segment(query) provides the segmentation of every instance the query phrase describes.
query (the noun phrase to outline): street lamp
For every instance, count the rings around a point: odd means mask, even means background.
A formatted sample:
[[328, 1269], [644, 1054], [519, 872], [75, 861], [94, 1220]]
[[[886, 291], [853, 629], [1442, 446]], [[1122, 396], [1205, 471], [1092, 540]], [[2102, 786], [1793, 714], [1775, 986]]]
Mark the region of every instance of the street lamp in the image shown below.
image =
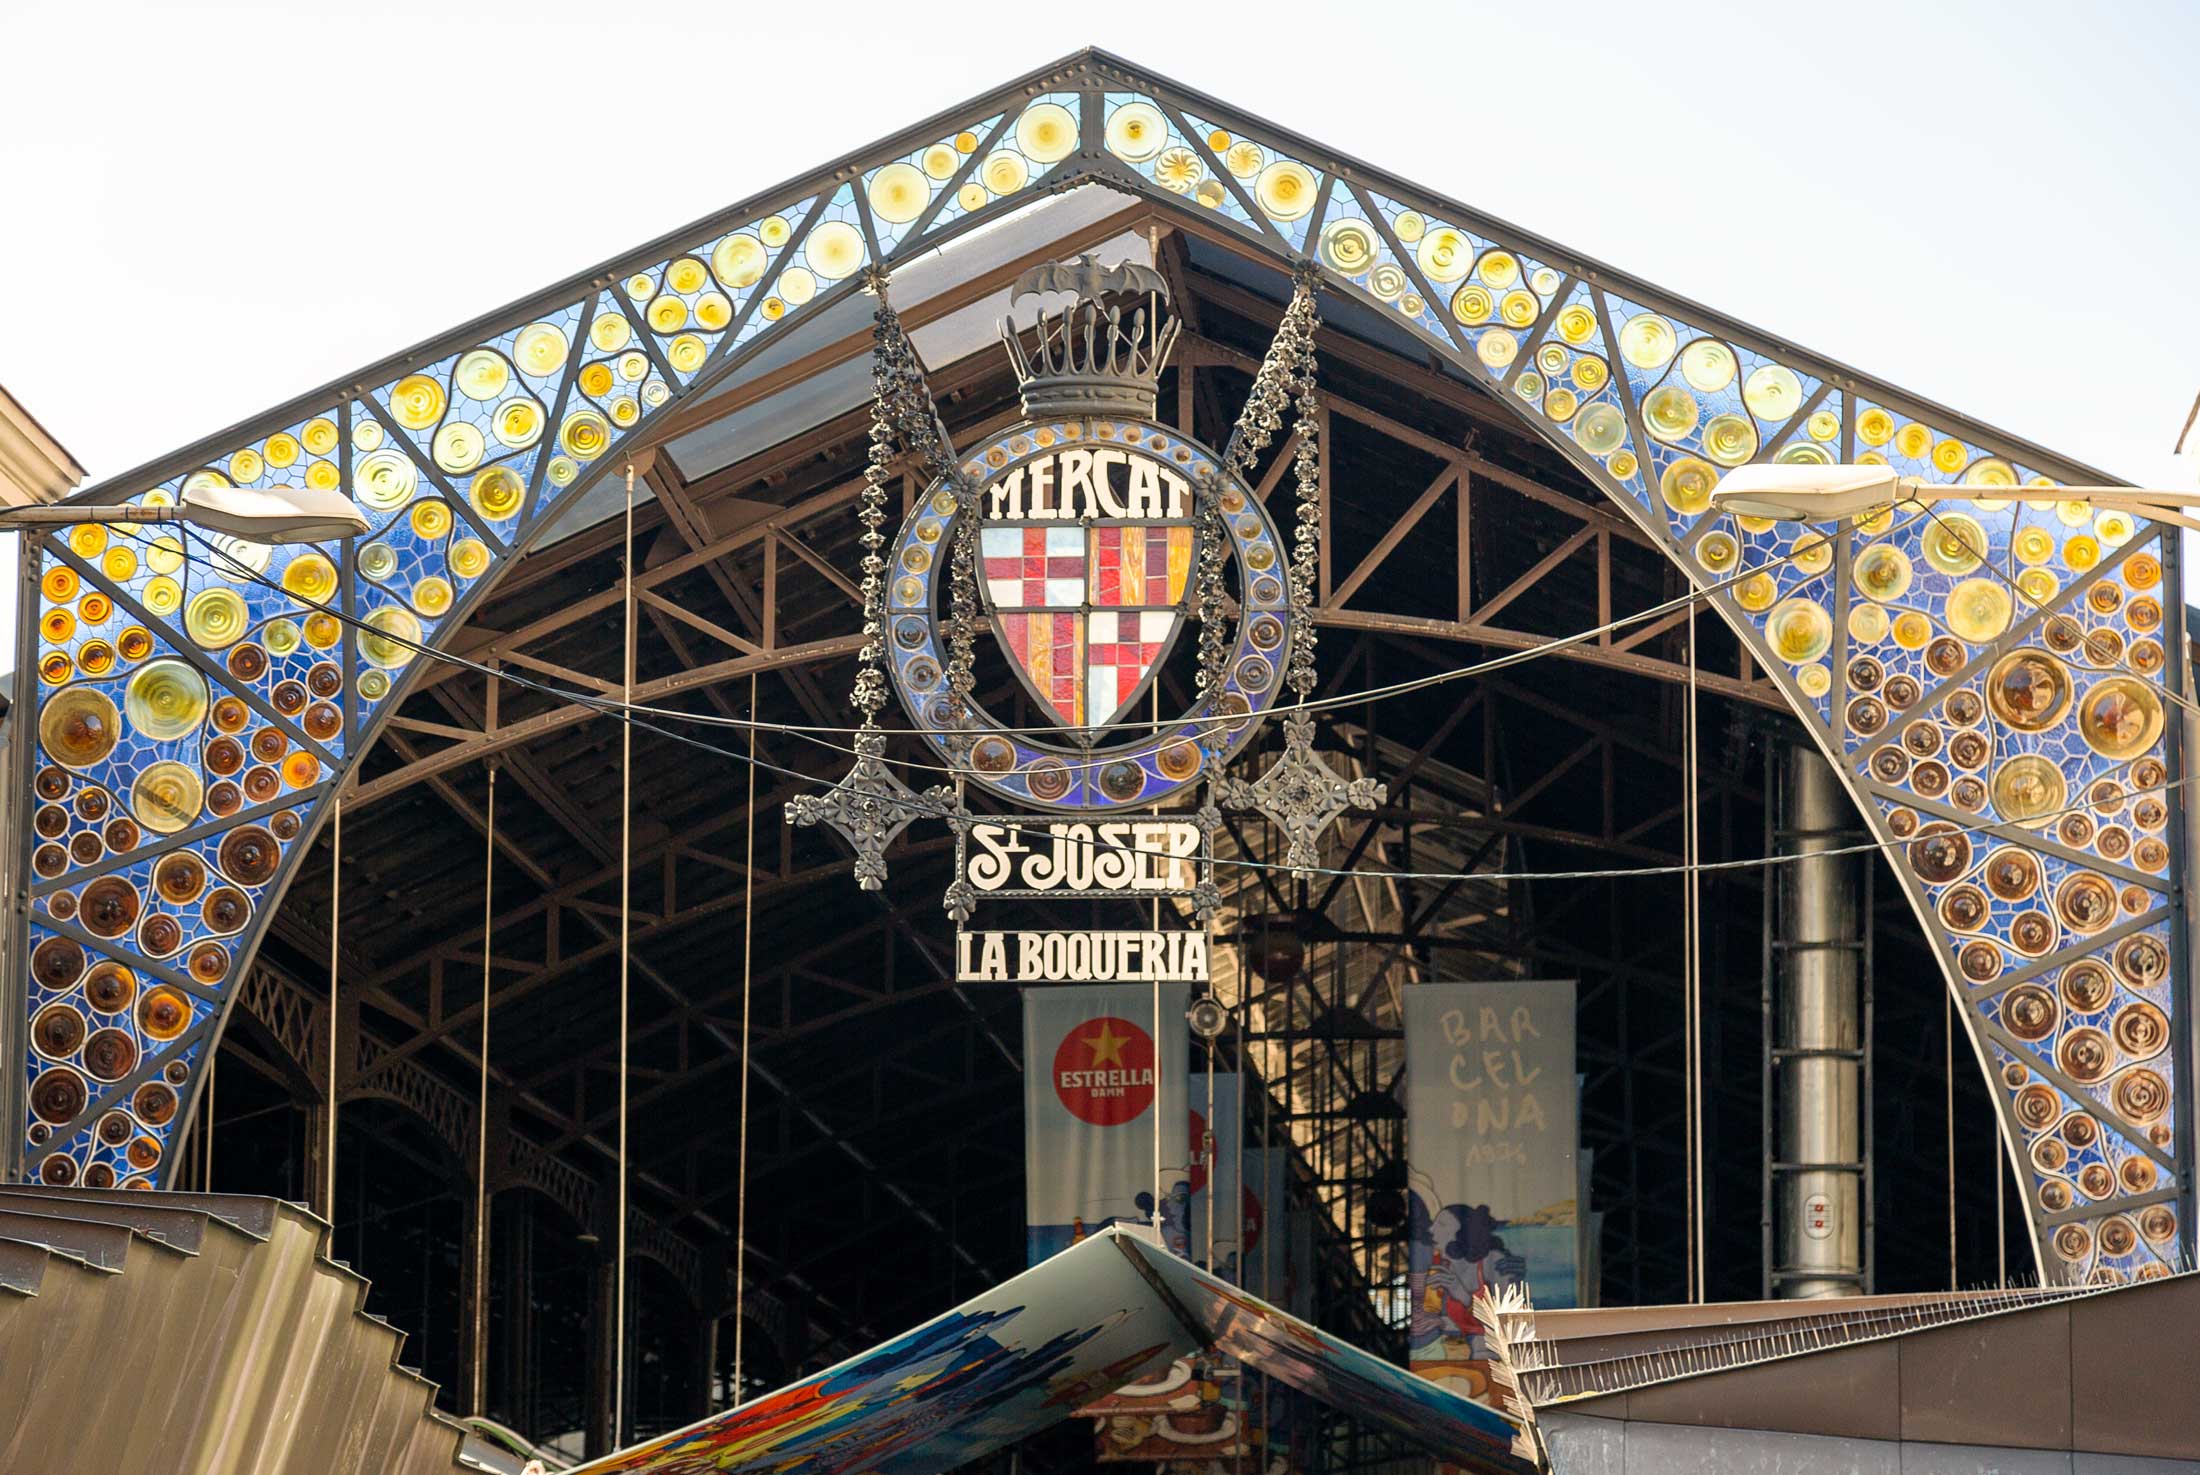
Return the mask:
[[1747, 516], [1815, 523], [1839, 521], [1897, 505], [2001, 496], [2051, 502], [2083, 501], [2200, 531], [2200, 520], [2178, 509], [2200, 507], [2200, 494], [2118, 486], [2068, 486], [2007, 488], [1938, 484], [1899, 475], [1889, 466], [1854, 464], [1749, 464], [1727, 472], [1709, 496], [1712, 509]]
[[62, 504], [24, 507], [0, 511], [0, 529], [34, 529], [92, 524], [168, 524], [186, 522], [218, 532], [266, 543], [305, 543], [330, 541], [367, 533], [371, 526], [352, 501], [337, 491], [295, 487], [261, 490], [222, 486], [186, 488], [178, 506], [156, 506], [133, 504]]

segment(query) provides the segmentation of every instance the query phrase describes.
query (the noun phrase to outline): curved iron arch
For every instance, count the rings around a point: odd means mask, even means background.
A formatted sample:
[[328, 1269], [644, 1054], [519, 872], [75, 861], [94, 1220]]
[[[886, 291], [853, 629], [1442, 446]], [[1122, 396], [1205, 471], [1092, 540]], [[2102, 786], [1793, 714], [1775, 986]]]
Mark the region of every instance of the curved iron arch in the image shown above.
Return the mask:
[[[1332, 290], [1385, 313], [1496, 394], [1690, 574], [1759, 567], [1759, 578], [1711, 599], [1803, 719], [1883, 843], [1900, 845], [1896, 825], [1981, 826], [1963, 856], [1967, 876], [1990, 843], [2034, 856], [2037, 919], [1994, 909], [1972, 933], [1943, 927], [1936, 908], [1962, 877], [1898, 866], [1998, 1101], [2005, 1147], [2023, 1168], [2035, 1247], [2049, 1278], [2151, 1274], [2191, 1246], [2191, 1096], [2180, 794], [2166, 788], [2155, 824], [2042, 833], [2001, 812], [1991, 794], [1960, 808], [1907, 764], [1871, 767], [1883, 743], [1848, 722], [1852, 652], [1872, 629], [1853, 574], [1873, 541], [1894, 546], [1914, 571], [1906, 600], [1928, 634], [1951, 628], [1950, 598], [1991, 600], [1961, 583], [1961, 557], [1932, 559], [1923, 527], [1833, 531], [1831, 558], [1795, 561], [1786, 535], [1706, 515], [1701, 497], [1716, 466], [1750, 458], [1886, 456], [1904, 471], [1997, 493], [2025, 482], [2107, 478], [1109, 57], [1087, 51], [85, 494], [86, 503], [174, 494], [195, 474], [257, 486], [318, 475], [375, 507], [376, 540], [402, 549], [385, 579], [350, 544], [331, 551], [337, 608], [442, 642], [561, 509], [632, 451], [678, 431], [680, 407], [731, 377], [782, 334], [856, 291], [861, 266], [894, 263], [1062, 189], [1102, 183], [1283, 262], [1317, 257]], [[340, 728], [318, 739], [273, 702], [275, 679], [312, 663], [291, 658], [230, 670], [224, 610], [210, 645], [153, 611], [155, 572], [110, 561], [98, 533], [78, 528], [32, 548], [17, 663], [27, 715], [84, 686], [120, 692], [127, 663], [100, 677], [75, 664], [107, 624], [42, 643], [42, 618], [96, 594], [152, 637], [150, 658], [176, 657], [242, 703], [244, 735], [271, 732], [304, 761], [274, 795], [98, 860], [38, 874], [27, 831], [15, 859], [30, 922], [12, 942], [10, 1029], [74, 984], [41, 985], [31, 965], [40, 944], [60, 978], [70, 950], [119, 958], [191, 1000], [192, 1021], [28, 1152], [93, 1157], [90, 1123], [154, 1073], [180, 1062], [194, 1105], [200, 1057], [217, 1034], [267, 918], [349, 771], [421, 668], [380, 685], [342, 630], [329, 651], [342, 679]], [[2160, 525], [2061, 527], [2055, 515], [2001, 500], [1964, 509], [1991, 560], [2047, 569], [2045, 609], [1955, 610], [1956, 657], [1880, 640], [1872, 654], [1916, 686], [1918, 712], [1961, 690], [1980, 695], [1996, 659], [2064, 610], [2128, 643], [2182, 652], [2182, 600], [2143, 591], [2176, 588], [2175, 545]], [[254, 915], [244, 932], [217, 943], [185, 916], [186, 949], [156, 960], [53, 909], [110, 874], [143, 887], [158, 856], [188, 846], [218, 865], [222, 841], [247, 825], [281, 823], [278, 864], [248, 887]], [[1992, 755], [2038, 754], [2072, 797], [2149, 762], [2181, 774], [2177, 724], [2159, 722], [2160, 691], [2176, 691], [2182, 659], [2166, 659], [2126, 696], [2156, 728], [2114, 762], [2083, 744], [2068, 712], [2036, 732], [1984, 717]], [[131, 739], [62, 782], [102, 785], [125, 804], [148, 765], [190, 747]], [[2051, 894], [2077, 877], [2105, 880], [2121, 910], [2059, 918]], [[243, 626], [300, 620], [307, 608], [245, 585]], [[2110, 972], [2102, 1007], [2040, 986], [2097, 964]], [[15, 745], [14, 793], [35, 806], [33, 741]], [[44, 1063], [22, 1055], [10, 1092], [33, 1085]], [[224, 950], [196, 978], [186, 961], [203, 942]], [[39, 660], [60, 653], [73, 663], [41, 687]], [[451, 562], [458, 539], [478, 543], [480, 568]]]

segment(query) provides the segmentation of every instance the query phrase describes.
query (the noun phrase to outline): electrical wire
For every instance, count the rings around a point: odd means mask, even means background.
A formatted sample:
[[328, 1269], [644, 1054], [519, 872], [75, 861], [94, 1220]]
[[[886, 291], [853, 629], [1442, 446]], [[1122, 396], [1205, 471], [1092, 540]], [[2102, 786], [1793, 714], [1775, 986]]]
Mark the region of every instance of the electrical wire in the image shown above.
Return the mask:
[[[1549, 871], [1478, 872], [1374, 871], [1316, 866], [1300, 867], [1241, 858], [1215, 857], [1213, 864], [1245, 870], [1332, 877], [1376, 874], [1392, 880], [1513, 882], [1618, 880], [1682, 875], [1692, 869], [1698, 873], [1737, 872], [1793, 863], [1799, 856], [1767, 856], [1723, 861]], [[615, 701], [582, 692], [571, 692], [411, 642], [399, 642], [421, 653], [586, 706], [665, 739], [738, 764], [749, 761], [744, 754], [645, 720]], [[1913, 839], [1871, 840], [1810, 854], [1815, 857], [1907, 850]], [[1162, 860], [1172, 858], [1107, 839], [1065, 836], [1065, 843]], [[760, 770], [804, 782], [839, 788], [840, 783], [760, 758], [754, 761]], [[965, 817], [912, 793], [903, 800], [921, 817], [949, 820]], [[299, 602], [382, 639], [387, 633], [339, 610], [308, 601]], [[1989, 820], [1965, 824], [1942, 820], [1950, 829], [1936, 833], [1980, 834], [2004, 829], [2006, 822]], [[2190, 776], [2125, 790], [2131, 796], [2176, 790], [2193, 781]], [[2034, 817], [2041, 822], [2090, 807], [2083, 799]], [[1105, 817], [1083, 822], [1065, 817], [1062, 824], [1106, 824]], [[281, 587], [257, 575], [257, 581]]]

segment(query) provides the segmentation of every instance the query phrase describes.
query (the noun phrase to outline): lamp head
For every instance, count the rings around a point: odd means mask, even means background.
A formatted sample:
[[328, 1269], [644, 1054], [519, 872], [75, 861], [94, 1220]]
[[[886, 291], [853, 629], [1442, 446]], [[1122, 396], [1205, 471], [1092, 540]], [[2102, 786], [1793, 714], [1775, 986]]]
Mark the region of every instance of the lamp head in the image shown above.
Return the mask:
[[1901, 497], [1896, 473], [1891, 467], [1868, 465], [1745, 464], [1726, 473], [1710, 496], [1712, 509], [1747, 516], [1816, 523], [1837, 521], [1890, 505]]
[[299, 543], [332, 541], [369, 532], [370, 525], [353, 502], [337, 491], [301, 487], [262, 490], [223, 486], [191, 488], [183, 493], [178, 511], [186, 520], [209, 529], [264, 543]]

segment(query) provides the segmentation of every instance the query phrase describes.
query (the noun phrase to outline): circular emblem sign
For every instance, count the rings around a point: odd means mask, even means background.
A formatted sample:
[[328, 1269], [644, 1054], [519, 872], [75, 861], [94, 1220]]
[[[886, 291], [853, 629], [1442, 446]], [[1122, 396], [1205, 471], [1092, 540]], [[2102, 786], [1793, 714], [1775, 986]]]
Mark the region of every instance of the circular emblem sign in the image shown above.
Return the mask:
[[1081, 1023], [1066, 1034], [1054, 1054], [1054, 1087], [1064, 1107], [1075, 1117], [1091, 1125], [1107, 1127], [1133, 1122], [1152, 1106], [1155, 1095], [1155, 1052], [1151, 1036], [1136, 1024], [1118, 1017], [1107, 1016]]
[[[964, 470], [980, 483], [974, 575], [988, 630], [1027, 695], [1037, 730], [1012, 731], [973, 701], [957, 720], [949, 700], [942, 607], [960, 511], [952, 488], [936, 484], [906, 520], [893, 546], [888, 605], [892, 681], [915, 725], [943, 756], [967, 761], [975, 782], [1021, 805], [1088, 811], [1148, 806], [1199, 777], [1212, 752], [1227, 758], [1276, 698], [1291, 631], [1283, 545], [1262, 504], [1234, 477], [1219, 490], [1227, 591], [1240, 609], [1218, 696], [1155, 727], [1150, 696], [1158, 671], [1191, 620], [1200, 551], [1196, 488], [1215, 474], [1220, 457], [1176, 431], [1151, 421], [1068, 418], [1020, 423], [968, 458]], [[1211, 713], [1228, 720], [1218, 732], [1195, 720]]]

